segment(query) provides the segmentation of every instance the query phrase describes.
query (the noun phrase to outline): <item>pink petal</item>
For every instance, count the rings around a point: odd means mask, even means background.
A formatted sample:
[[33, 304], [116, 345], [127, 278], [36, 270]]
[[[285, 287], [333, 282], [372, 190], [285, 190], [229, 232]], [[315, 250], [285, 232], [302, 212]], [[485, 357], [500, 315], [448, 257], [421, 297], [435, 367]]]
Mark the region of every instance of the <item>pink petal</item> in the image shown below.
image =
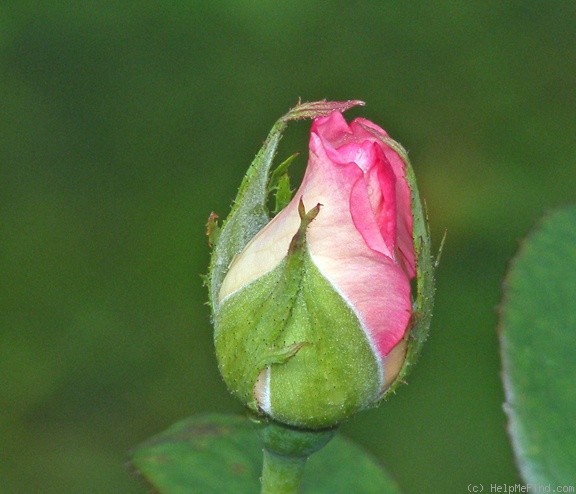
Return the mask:
[[[381, 358], [387, 355], [404, 335], [410, 316], [411, 304], [409, 279], [388, 253], [384, 253], [382, 249], [376, 249], [364, 240], [353, 220], [354, 215], [359, 216], [364, 231], [378, 229], [371, 211], [371, 206], [366, 195], [361, 194], [364, 179], [362, 171], [352, 163], [338, 167], [331, 166], [318, 137], [312, 133], [310, 162], [300, 191], [306, 205], [323, 204], [320, 213], [308, 229], [308, 244], [313, 260], [326, 277], [349, 303], [363, 323], [370, 339]], [[355, 204], [355, 211], [353, 215], [347, 197]], [[375, 234], [368, 238], [376, 242]], [[386, 245], [381, 241], [381, 247]]]
[[[396, 198], [397, 218], [396, 237], [397, 249], [400, 253], [403, 259], [403, 263], [410, 278], [414, 277], [416, 273], [415, 266], [415, 256], [412, 235], [412, 229], [411, 196], [410, 189], [406, 180], [405, 166], [399, 155], [392, 149], [377, 141], [381, 146], [387, 159], [397, 178], [396, 185]], [[372, 122], [362, 118], [356, 118], [350, 125], [350, 129], [358, 136], [363, 136], [367, 139], [374, 140], [374, 136], [365, 130], [361, 125], [372, 128], [384, 136], [389, 136], [384, 130]]]

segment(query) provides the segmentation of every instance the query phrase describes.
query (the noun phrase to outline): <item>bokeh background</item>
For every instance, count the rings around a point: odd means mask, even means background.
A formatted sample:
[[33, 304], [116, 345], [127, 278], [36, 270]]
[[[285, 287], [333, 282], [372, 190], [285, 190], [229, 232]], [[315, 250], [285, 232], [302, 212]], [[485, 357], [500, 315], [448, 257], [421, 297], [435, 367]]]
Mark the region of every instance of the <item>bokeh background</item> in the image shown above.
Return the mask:
[[[576, 1], [320, 1], [124, 0], [39, 2], [20, 0], [0, 5], [0, 491], [4, 493], [145, 493], [126, 467], [129, 449], [181, 418], [203, 411], [242, 411], [223, 386], [216, 367], [206, 294], [199, 275], [207, 271], [209, 252], [203, 228], [211, 210], [225, 215], [246, 169], [275, 120], [301, 99], [363, 99], [368, 106], [348, 112], [377, 121], [409, 150], [429, 209], [436, 248], [446, 228], [449, 233], [437, 279], [437, 301], [431, 336], [420, 361], [404, 387], [385, 405], [354, 417], [342, 430], [381, 460], [406, 493], [463, 493], [469, 483], [499, 484], [519, 482], [506, 435], [496, 325], [503, 275], [520, 241], [542, 213], [576, 198]], [[279, 158], [302, 150], [295, 168], [305, 168], [309, 122], [291, 125], [282, 143]]]

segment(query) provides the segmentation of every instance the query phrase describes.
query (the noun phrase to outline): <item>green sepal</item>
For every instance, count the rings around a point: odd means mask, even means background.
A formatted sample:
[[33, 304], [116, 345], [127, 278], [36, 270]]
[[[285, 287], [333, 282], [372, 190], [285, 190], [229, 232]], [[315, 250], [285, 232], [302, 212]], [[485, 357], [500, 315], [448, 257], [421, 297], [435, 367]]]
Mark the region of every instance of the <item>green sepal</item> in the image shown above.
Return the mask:
[[306, 228], [321, 211], [320, 204], [306, 212], [302, 201], [299, 207], [301, 223], [290, 244], [287, 255], [277, 267], [231, 294], [223, 300], [215, 319], [215, 347], [221, 373], [230, 390], [253, 411], [260, 412], [254, 395], [256, 382], [264, 369], [269, 368], [270, 375], [271, 417], [278, 421], [296, 426], [315, 429], [335, 426], [356, 412], [371, 405], [378, 397], [381, 385], [377, 360], [354, 312], [313, 263], [306, 244]]
[[273, 193], [278, 188], [281, 178], [286, 175], [290, 166], [299, 153], [295, 153], [290, 156], [283, 162], [277, 166], [271, 174], [268, 186], [268, 192]]
[[276, 190], [275, 197], [275, 204], [273, 212], [273, 216], [277, 214], [288, 205], [291, 200], [293, 195], [293, 191], [290, 186], [290, 181], [289, 177], [287, 173], [281, 176]]
[[243, 180], [229, 215], [223, 223], [218, 240], [214, 247], [209, 268], [208, 281], [209, 300], [213, 316], [217, 312], [219, 303], [218, 294], [227, 271], [232, 260], [244, 247], [255, 234], [269, 221], [270, 215], [267, 205], [269, 190], [268, 186], [272, 164], [280, 140], [289, 121], [307, 118], [311, 119], [328, 115], [336, 110], [344, 111], [354, 106], [365, 104], [360, 101], [354, 100], [342, 102], [328, 102], [324, 100], [316, 102], [299, 103], [275, 123], [262, 147], [251, 164]]
[[415, 249], [416, 267], [416, 294], [413, 302], [412, 315], [407, 333], [408, 343], [406, 358], [397, 378], [385, 392], [382, 397], [384, 399], [393, 394], [399, 385], [405, 383], [405, 379], [420, 355], [424, 343], [428, 337], [432, 314], [435, 290], [434, 271], [438, 264], [445, 237], [445, 235], [438, 254], [435, 259], [431, 250], [431, 240], [428, 219], [426, 210], [422, 203], [417, 185], [415, 174], [406, 151], [399, 143], [370, 127], [362, 125], [364, 129], [371, 133], [396, 152], [404, 162], [406, 171], [406, 178], [411, 192], [411, 208], [413, 219], [413, 244]]
[[291, 164], [298, 155], [300, 153], [296, 153], [292, 155], [279, 165], [275, 169], [270, 178], [268, 187], [269, 193], [274, 194], [274, 208], [271, 214], [274, 216], [287, 206], [293, 195], [293, 191], [290, 187], [290, 181], [288, 173], [288, 169]]
[[[264, 276], [258, 281], [248, 285], [231, 296], [229, 304], [223, 303], [223, 310], [218, 313], [215, 320], [215, 339], [216, 351], [222, 374], [226, 380], [237, 384], [236, 388], [231, 387], [232, 391], [239, 396], [241, 400], [252, 408], [257, 409], [252, 398], [253, 389], [260, 372], [268, 366], [284, 364], [298, 352], [306, 342], [298, 341], [287, 343], [285, 336], [286, 325], [289, 324], [294, 305], [300, 289], [304, 265], [306, 230], [311, 221], [318, 215], [319, 205], [307, 213], [301, 200], [299, 209], [301, 220], [300, 226], [292, 240], [286, 257], [274, 271], [272, 285], [267, 283], [269, 276]], [[239, 313], [229, 312], [230, 305], [234, 310], [239, 309]], [[239, 335], [247, 339], [238, 342]], [[260, 285], [266, 288], [260, 292]], [[255, 303], [257, 298], [262, 303]]]

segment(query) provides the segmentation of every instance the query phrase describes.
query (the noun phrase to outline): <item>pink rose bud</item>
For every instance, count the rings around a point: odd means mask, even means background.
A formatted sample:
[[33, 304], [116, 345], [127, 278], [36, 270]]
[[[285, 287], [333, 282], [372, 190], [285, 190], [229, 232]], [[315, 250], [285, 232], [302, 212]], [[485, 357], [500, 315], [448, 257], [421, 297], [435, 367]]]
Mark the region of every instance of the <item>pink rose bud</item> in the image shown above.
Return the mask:
[[[237, 251], [213, 297], [216, 352], [221, 372], [230, 390], [256, 412], [263, 413], [278, 421], [300, 427], [319, 428], [334, 426], [358, 411], [376, 404], [407, 367], [406, 356], [418, 351], [427, 331], [433, 291], [431, 267], [427, 270], [428, 282], [418, 279], [417, 301], [413, 302], [411, 281], [420, 269], [420, 258], [430, 265], [429, 240], [414, 182], [411, 193], [405, 151], [379, 127], [360, 117], [348, 125], [339, 110], [314, 119], [311, 131], [308, 165], [301, 185], [288, 204]], [[414, 342], [410, 342], [410, 334], [418, 326]], [[417, 324], [426, 319], [425, 329]]]

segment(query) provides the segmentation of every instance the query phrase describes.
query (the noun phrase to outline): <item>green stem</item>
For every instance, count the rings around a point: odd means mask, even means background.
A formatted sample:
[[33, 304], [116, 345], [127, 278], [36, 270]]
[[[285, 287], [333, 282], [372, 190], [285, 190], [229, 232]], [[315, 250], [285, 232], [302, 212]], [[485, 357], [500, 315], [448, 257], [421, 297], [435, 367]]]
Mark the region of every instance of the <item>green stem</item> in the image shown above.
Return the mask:
[[320, 429], [314, 430], [297, 428], [260, 416], [251, 416], [257, 434], [264, 447], [264, 456], [262, 478], [262, 487], [261, 494], [293, 494], [299, 492], [305, 465], [309, 456], [327, 444], [336, 432], [337, 427], [329, 429]]
[[307, 457], [289, 457], [276, 454], [264, 449], [264, 456], [262, 476], [262, 485], [261, 494], [294, 494], [299, 492], [302, 477], [307, 459]]

